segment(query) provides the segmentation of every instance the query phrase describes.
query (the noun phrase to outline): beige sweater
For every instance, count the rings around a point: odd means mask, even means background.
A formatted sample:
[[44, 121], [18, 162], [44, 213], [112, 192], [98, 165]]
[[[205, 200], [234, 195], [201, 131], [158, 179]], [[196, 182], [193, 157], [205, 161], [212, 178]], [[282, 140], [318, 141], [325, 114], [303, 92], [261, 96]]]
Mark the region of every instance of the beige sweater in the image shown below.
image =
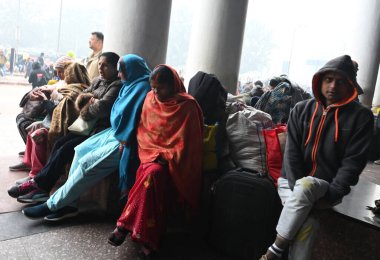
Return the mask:
[[96, 53], [92, 53], [90, 57], [89, 57], [87, 62], [86, 67], [89, 77], [91, 81], [96, 77], [99, 76], [98, 65], [99, 58], [102, 53], [102, 51], [100, 51]]

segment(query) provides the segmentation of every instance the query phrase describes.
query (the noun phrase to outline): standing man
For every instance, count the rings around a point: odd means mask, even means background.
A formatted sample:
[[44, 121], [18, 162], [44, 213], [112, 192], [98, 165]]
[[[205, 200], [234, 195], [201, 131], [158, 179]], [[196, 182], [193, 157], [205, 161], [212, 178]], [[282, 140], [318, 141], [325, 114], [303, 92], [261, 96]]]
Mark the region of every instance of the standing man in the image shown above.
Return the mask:
[[44, 59], [44, 52], [42, 52], [38, 58], [37, 60], [40, 65], [41, 69], [44, 69], [44, 64], [45, 66]]
[[343, 197], [350, 192], [350, 186], [357, 184], [360, 174], [366, 165], [373, 127], [373, 115], [369, 109], [354, 101], [357, 97], [356, 70], [350, 56], [344, 55], [330, 61], [315, 74], [312, 81], [312, 88], [315, 98], [298, 103], [291, 112], [288, 123], [288, 133], [281, 176], [278, 181], [278, 192], [284, 205], [277, 227], [277, 236], [274, 244], [270, 246], [266, 254], [260, 259], [280, 259], [285, 249], [289, 246], [289, 260], [298, 259], [310, 259], [314, 239], [318, 223], [310, 213], [313, 208], [322, 209], [330, 208], [340, 203]]
[[103, 33], [99, 32], [92, 32], [89, 41], [89, 48], [93, 50], [92, 54], [88, 57], [86, 65], [86, 68], [88, 72], [90, 80], [92, 81], [95, 77], [99, 76], [98, 64], [99, 58], [102, 53], [103, 43], [104, 37]]

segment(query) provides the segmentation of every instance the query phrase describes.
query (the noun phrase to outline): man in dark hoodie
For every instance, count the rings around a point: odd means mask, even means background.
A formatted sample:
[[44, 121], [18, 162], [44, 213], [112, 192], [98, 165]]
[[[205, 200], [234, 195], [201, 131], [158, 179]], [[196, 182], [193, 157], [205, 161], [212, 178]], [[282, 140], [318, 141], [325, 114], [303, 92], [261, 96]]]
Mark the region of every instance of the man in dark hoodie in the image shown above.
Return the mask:
[[373, 116], [370, 110], [354, 101], [357, 97], [356, 71], [350, 56], [344, 55], [330, 61], [315, 74], [312, 81], [312, 87], [315, 98], [298, 103], [291, 112], [288, 123], [288, 133], [281, 176], [278, 181], [278, 192], [284, 205], [277, 227], [277, 236], [275, 242], [261, 259], [280, 259], [285, 249], [289, 246], [289, 259], [310, 259], [311, 250], [318, 223], [310, 213], [313, 208], [322, 209], [330, 208], [340, 203], [343, 197], [350, 192], [350, 186], [357, 184], [359, 177], [367, 162], [367, 155], [373, 128]]

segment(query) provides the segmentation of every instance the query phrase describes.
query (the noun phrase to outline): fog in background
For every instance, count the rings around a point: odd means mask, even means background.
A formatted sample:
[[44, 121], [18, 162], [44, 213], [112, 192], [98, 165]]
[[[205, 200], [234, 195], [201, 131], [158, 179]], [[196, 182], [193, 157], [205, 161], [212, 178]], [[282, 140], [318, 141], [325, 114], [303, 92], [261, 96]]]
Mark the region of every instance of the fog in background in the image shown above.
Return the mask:
[[[356, 0], [250, 0], [247, 16], [240, 70], [241, 82], [260, 79], [265, 80], [275, 75], [288, 74], [291, 78], [307, 88], [310, 84], [312, 74], [328, 60], [345, 53], [347, 35], [354, 20], [352, 16], [353, 11], [349, 9], [350, 3]], [[74, 51], [79, 59], [85, 57], [92, 51], [88, 48], [88, 39], [92, 31], [103, 31], [105, 27], [105, 6], [108, 1], [90, 0], [62, 0], [62, 10], [60, 0], [0, 0], [0, 15], [1, 19], [0, 40], [0, 48], [14, 48], [33, 56], [38, 56], [41, 51], [53, 60], [69, 51]], [[192, 20], [197, 9], [202, 7], [202, 0], [173, 0], [167, 57], [167, 63], [181, 71], [185, 71], [192, 26]], [[60, 11], [62, 11], [61, 28], [60, 25]], [[109, 40], [105, 34], [105, 41]], [[202, 39], [198, 39], [202, 45]]]

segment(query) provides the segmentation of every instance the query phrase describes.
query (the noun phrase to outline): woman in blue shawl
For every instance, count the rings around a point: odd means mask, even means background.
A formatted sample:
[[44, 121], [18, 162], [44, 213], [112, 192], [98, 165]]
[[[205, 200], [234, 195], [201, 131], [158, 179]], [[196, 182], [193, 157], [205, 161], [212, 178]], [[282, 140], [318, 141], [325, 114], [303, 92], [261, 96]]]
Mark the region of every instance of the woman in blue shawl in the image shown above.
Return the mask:
[[[29, 218], [36, 219], [44, 217], [45, 220], [55, 221], [74, 216], [78, 214], [78, 209], [75, 203], [80, 196], [82, 194], [101, 180], [119, 168], [120, 178], [120, 186], [122, 195], [125, 195], [125, 191], [133, 185], [136, 171], [139, 165], [139, 161], [137, 153], [136, 128], [139, 121], [142, 107], [146, 95], [150, 90], [149, 77], [150, 71], [145, 62], [140, 56], [129, 54], [122, 57], [118, 63], [119, 77], [123, 80], [123, 85], [113, 106], [111, 113], [111, 127], [93, 136], [75, 148], [75, 154], [66, 183], [53, 194], [46, 203], [24, 209], [23, 214]], [[121, 160], [119, 146], [122, 146], [123, 150]]]

